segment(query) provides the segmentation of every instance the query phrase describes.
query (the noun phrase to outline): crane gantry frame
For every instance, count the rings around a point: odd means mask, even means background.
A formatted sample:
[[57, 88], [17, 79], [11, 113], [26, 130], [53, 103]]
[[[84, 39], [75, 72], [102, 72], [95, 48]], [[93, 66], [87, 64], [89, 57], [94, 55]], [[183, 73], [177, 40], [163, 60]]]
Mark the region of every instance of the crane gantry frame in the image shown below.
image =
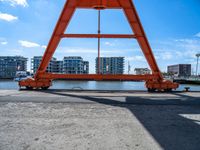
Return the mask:
[[[29, 78], [25, 80], [20, 81], [19, 84], [20, 87], [25, 87], [29, 89], [36, 88], [48, 89], [52, 85], [52, 80], [57, 79], [82, 80], [96, 80], [100, 81], [105, 80], [112, 80], [129, 81], [142, 80], [146, 81], [146, 86], [149, 91], [161, 90], [165, 90], [170, 91], [170, 90], [178, 88], [178, 84], [173, 82], [164, 80], [162, 75], [157, 64], [151, 48], [138, 15], [135, 7], [132, 0], [66, 0], [65, 4], [59, 19], [53, 33], [38, 69], [34, 77], [35, 78]], [[45, 71], [56, 49], [62, 38], [99, 38], [97, 39], [106, 38], [132, 38], [136, 39], [152, 71], [152, 74], [146, 75], [125, 75], [97, 74], [61, 74], [49, 73]], [[99, 31], [98, 34], [65, 34], [65, 30], [66, 30], [73, 15], [76, 9], [94, 9], [98, 10], [111, 9], [122, 9], [127, 19], [134, 34], [101, 34]]]

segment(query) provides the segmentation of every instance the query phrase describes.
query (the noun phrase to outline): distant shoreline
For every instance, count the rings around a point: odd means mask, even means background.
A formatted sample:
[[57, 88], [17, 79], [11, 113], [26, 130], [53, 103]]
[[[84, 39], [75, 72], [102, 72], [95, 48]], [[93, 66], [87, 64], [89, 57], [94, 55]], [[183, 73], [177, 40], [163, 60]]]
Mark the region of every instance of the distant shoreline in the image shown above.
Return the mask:
[[[199, 81], [191, 80], [185, 80], [181, 79], [183, 80], [179, 79], [175, 79], [177, 80], [173, 80], [173, 81], [178, 83], [182, 85], [185, 85], [183, 84], [188, 85], [200, 85], [200, 81], [198, 80]], [[5, 81], [10, 81], [17, 82], [19, 81], [14, 81], [14, 78], [0, 78], [0, 82]], [[52, 81], [90, 81], [88, 80], [75, 80], [61, 79], [56, 79]], [[103, 81], [104, 82], [125, 82], [123, 81], [118, 81], [112, 80], [114, 81], [105, 81], [107, 80]], [[124, 81], [127, 82], [146, 82], [144, 81]], [[102, 81], [98, 81], [92, 80], [95, 82], [100, 82]]]
[[13, 78], [0, 78], [0, 81], [6, 80], [4, 81], [13, 80], [15, 79]]

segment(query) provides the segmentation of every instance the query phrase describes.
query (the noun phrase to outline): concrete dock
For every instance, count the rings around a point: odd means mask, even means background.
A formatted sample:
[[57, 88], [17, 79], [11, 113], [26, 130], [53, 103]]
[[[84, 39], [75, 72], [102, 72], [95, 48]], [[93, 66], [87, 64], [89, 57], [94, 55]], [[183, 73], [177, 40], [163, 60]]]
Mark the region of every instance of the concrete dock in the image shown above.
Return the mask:
[[0, 150], [67, 150], [125, 150], [131, 150], [135, 149], [150, 150], [164, 149], [171, 150], [200, 150], [200, 92], [190, 92], [186, 93], [182, 92], [164, 93], [149, 93], [141, 91], [87, 91], [72, 91], [58, 90], [36, 91], [0, 90]]

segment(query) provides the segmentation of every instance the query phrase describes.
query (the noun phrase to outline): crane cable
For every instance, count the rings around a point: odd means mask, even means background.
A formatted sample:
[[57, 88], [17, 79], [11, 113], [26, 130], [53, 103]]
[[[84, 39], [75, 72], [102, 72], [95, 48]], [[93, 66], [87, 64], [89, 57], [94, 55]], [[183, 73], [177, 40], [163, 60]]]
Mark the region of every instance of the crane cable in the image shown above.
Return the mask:
[[98, 39], [98, 74], [100, 74], [100, 47], [101, 49], [100, 45], [101, 43], [99, 42], [101, 42], [100, 38], [101, 30], [100, 31], [101, 27], [101, 10], [98, 10], [98, 36], [99, 34]]

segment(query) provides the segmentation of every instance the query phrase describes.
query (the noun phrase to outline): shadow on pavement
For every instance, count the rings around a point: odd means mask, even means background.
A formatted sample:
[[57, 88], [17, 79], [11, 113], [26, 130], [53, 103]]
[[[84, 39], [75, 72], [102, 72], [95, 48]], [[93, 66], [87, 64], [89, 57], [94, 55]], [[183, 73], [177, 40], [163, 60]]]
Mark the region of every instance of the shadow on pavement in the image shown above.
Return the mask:
[[80, 98], [83, 100], [91, 101], [102, 104], [113, 106], [126, 108], [132, 112], [132, 113], [140, 122], [152, 136], [163, 149], [170, 150], [200, 150], [200, 122], [194, 119], [190, 119], [183, 115], [195, 115], [200, 114], [200, 105], [199, 98], [196, 98], [176, 93], [174, 95], [178, 96], [176, 99], [172, 98], [173, 99], [168, 98], [168, 99], [163, 98], [157, 99], [141, 97], [134, 96], [132, 97], [125, 97], [125, 102], [114, 99], [117, 97], [112, 97], [112, 99], [109, 99], [101, 97], [100, 98], [91, 96], [82, 96], [64, 93], [60, 93], [55, 91], [41, 91], [43, 92], [51, 94], [65, 96], [67, 97]]

